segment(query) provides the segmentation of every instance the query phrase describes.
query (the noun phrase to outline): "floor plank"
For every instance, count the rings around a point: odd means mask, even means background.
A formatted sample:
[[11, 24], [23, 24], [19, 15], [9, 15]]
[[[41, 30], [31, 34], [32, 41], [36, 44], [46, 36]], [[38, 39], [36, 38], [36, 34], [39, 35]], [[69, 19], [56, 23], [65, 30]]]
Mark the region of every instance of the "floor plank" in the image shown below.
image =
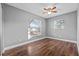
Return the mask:
[[78, 54], [77, 48], [77, 44], [76, 43], [72, 43], [58, 40], [54, 39], [44, 38], [46, 39], [35, 41], [36, 42], [32, 42], [28, 44], [15, 48], [5, 51], [5, 53], [3, 53], [3, 56], [77, 56]]

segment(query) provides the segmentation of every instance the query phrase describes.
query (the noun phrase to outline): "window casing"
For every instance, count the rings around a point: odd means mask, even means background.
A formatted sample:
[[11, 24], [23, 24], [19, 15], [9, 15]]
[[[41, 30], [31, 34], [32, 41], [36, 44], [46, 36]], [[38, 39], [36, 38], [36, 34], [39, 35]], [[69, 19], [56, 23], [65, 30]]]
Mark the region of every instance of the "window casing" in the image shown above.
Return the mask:
[[54, 23], [54, 29], [64, 29], [64, 20], [55, 20]]
[[28, 32], [28, 39], [32, 38], [33, 37], [41, 35], [41, 21], [39, 20], [34, 19], [34, 21], [33, 19], [29, 25]]

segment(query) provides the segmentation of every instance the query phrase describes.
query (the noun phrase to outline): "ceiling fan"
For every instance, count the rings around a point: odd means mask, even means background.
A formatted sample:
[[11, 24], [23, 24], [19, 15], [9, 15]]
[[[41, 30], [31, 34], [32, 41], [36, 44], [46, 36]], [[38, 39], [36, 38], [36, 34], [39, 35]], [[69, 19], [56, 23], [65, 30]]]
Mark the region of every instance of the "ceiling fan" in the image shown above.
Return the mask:
[[50, 6], [52, 7], [47, 7], [43, 8], [43, 12], [44, 10], [43, 14], [50, 14], [57, 13], [57, 7], [55, 6]]

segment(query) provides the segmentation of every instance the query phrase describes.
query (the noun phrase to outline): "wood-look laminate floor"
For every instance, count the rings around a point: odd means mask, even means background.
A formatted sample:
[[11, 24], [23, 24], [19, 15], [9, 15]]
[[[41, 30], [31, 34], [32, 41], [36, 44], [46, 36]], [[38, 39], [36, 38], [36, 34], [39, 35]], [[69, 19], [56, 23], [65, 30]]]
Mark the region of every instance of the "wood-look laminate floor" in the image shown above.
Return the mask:
[[53, 39], [45, 38], [47, 39], [40, 40], [33, 42], [30, 43], [19, 47], [15, 48], [5, 51], [5, 53], [3, 53], [3, 56], [77, 56], [78, 55], [77, 51], [78, 53], [77, 49], [77, 45], [74, 43], [66, 42]]

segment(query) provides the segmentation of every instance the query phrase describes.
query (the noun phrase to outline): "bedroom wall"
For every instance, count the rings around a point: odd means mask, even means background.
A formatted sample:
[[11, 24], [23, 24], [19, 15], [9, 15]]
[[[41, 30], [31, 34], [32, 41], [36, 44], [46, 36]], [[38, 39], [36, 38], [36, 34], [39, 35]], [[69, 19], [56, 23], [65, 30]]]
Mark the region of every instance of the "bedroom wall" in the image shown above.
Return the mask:
[[77, 16], [77, 40], [78, 52], [79, 54], [79, 3], [78, 5]]
[[44, 35], [45, 37], [45, 20], [42, 18], [36, 15], [30, 13], [23, 10], [21, 10], [17, 8], [10, 6], [6, 4], [2, 4], [3, 8], [2, 7], [3, 13], [3, 31], [4, 29], [3, 33], [4, 39], [3, 37], [4, 43], [4, 48], [15, 45], [25, 42], [28, 42], [28, 33], [27, 35], [28, 29], [27, 31], [28, 27], [28, 26], [31, 20], [36, 19], [43, 21], [42, 22], [42, 35], [35, 37], [34, 37], [31, 39], [29, 40], [32, 40], [43, 37]]
[[2, 39], [1, 41], [2, 37], [2, 7], [0, 2], [0, 52], [1, 50], [1, 44], [2, 42], [1, 43]]
[[[47, 31], [46, 29], [47, 35], [45, 36], [57, 38], [70, 40], [75, 41], [77, 41], [77, 12], [75, 11], [73, 12], [72, 12], [65, 14], [54, 17], [46, 20], [46, 21], [47, 26], [46, 24]], [[54, 20], [58, 20], [59, 19], [63, 19], [65, 23], [64, 24], [64, 29], [63, 30], [59, 30], [55, 29], [54, 31]]]

